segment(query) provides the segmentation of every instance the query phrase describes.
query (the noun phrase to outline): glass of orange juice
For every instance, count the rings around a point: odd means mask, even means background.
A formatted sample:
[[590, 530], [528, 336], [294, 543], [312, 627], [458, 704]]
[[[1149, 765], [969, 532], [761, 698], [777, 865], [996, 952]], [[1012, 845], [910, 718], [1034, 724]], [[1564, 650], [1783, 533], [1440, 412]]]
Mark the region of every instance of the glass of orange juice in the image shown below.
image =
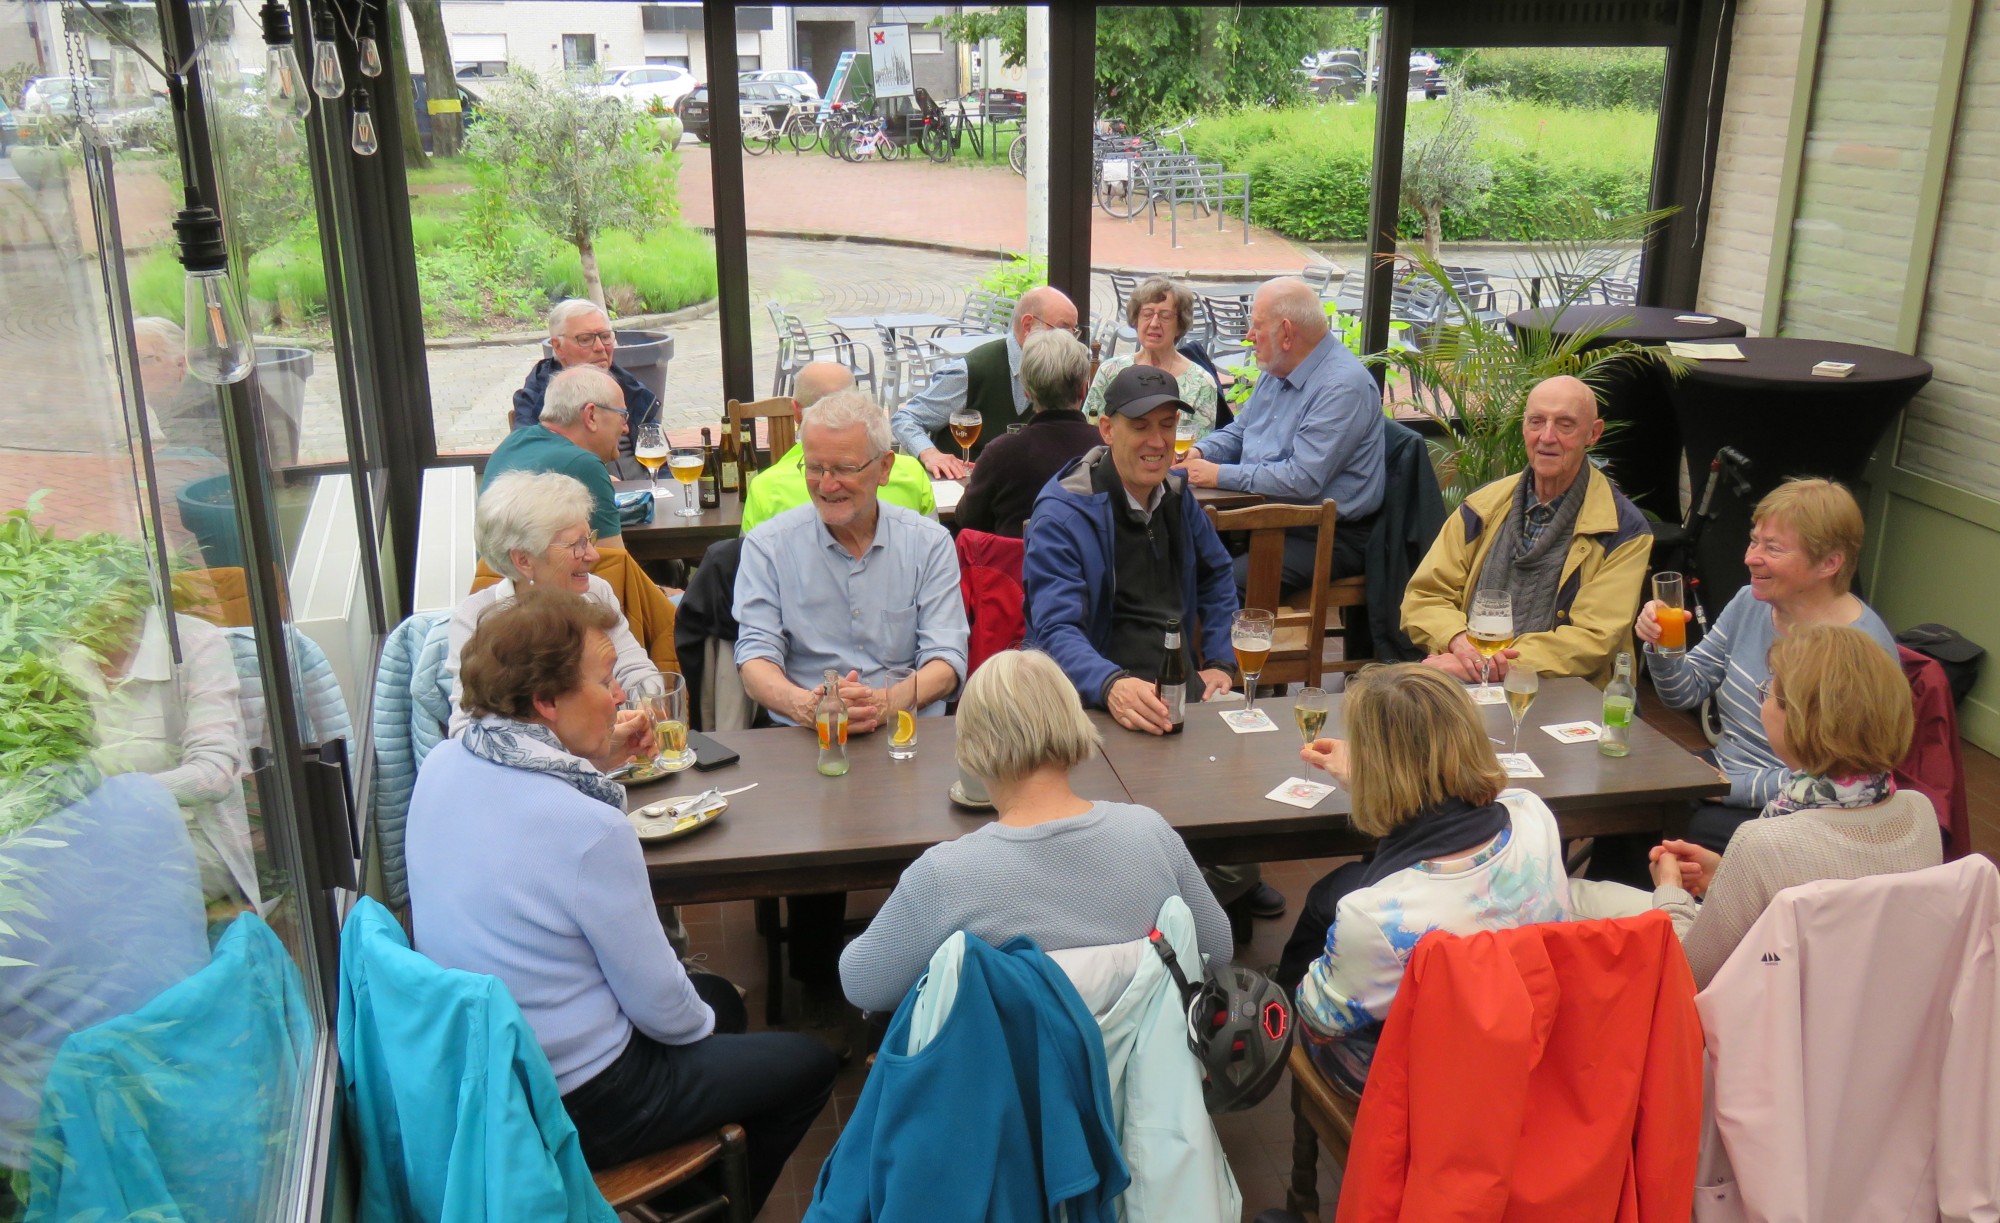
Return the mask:
[[916, 753], [918, 722], [917, 690], [914, 669], [907, 667], [890, 667], [880, 676], [883, 701], [882, 725], [887, 732], [890, 758], [894, 760], [913, 759]]
[[1660, 572], [1653, 576], [1653, 597], [1664, 606], [1656, 611], [1661, 638], [1655, 647], [1655, 653], [1670, 657], [1680, 657], [1686, 651], [1686, 625], [1690, 615], [1685, 607], [1685, 585], [1683, 575], [1677, 572]]

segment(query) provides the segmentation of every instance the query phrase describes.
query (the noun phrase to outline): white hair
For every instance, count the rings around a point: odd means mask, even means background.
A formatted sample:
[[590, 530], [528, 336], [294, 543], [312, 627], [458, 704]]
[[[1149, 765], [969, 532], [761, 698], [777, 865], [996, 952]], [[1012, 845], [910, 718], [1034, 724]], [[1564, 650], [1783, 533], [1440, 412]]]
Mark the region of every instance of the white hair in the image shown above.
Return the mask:
[[578, 420], [585, 405], [615, 406], [621, 401], [622, 391], [617, 382], [609, 373], [595, 366], [579, 365], [562, 371], [549, 381], [539, 419], [544, 424], [572, 425]]
[[1280, 277], [1267, 282], [1260, 291], [1268, 313], [1274, 319], [1288, 321], [1308, 336], [1317, 336], [1329, 330], [1325, 309], [1316, 291], [1302, 279], [1295, 277]]
[[559, 303], [550, 310], [547, 319], [550, 338], [567, 338], [566, 331], [568, 323], [576, 317], [587, 312], [602, 314], [604, 310], [589, 300], [582, 298], [570, 298]]
[[827, 430], [839, 430], [856, 427], [864, 428], [871, 449], [879, 455], [894, 449], [894, 439], [887, 413], [866, 393], [857, 389], [849, 389], [829, 395], [805, 409], [801, 429], [815, 426]]
[[165, 318], [154, 316], [140, 316], [133, 320], [132, 325], [136, 340], [153, 339], [172, 349], [181, 348], [185, 342], [184, 332], [180, 326]]
[[1023, 345], [1020, 376], [1027, 398], [1037, 410], [1075, 408], [1089, 389], [1089, 351], [1070, 333], [1053, 330], [1036, 332]]
[[970, 675], [961, 697], [955, 729], [954, 757], [961, 769], [988, 782], [1012, 782], [1047, 768], [1074, 769], [1101, 747], [1101, 735], [1084, 712], [1074, 686], [1050, 656], [1035, 650], [1006, 650], [991, 657]]
[[503, 576], [518, 582], [527, 577], [511, 559], [514, 551], [538, 554], [547, 550], [558, 532], [581, 523], [587, 524], [596, 505], [592, 493], [578, 480], [557, 472], [510, 471], [495, 477], [477, 499], [475, 518], [475, 542], [480, 557]]

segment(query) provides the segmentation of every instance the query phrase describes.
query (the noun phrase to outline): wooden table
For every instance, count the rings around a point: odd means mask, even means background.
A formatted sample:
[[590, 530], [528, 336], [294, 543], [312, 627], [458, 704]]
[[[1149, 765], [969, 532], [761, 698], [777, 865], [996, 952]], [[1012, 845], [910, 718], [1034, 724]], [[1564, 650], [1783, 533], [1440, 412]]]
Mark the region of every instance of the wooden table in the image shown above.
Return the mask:
[[[892, 886], [903, 868], [931, 845], [966, 833], [990, 817], [957, 809], [946, 795], [956, 775], [952, 754], [954, 719], [923, 719], [916, 760], [892, 763], [880, 733], [850, 741], [851, 773], [840, 779], [821, 778], [815, 771], [816, 739], [803, 728], [777, 728], [716, 735], [742, 754], [742, 763], [709, 773], [688, 772], [631, 791], [632, 806], [713, 786], [724, 790], [758, 781], [758, 788], [732, 798], [730, 811], [710, 828], [678, 841], [647, 846], [646, 857], [656, 899], [663, 903], [691, 903]], [[1135, 802], [1160, 810], [1183, 835], [1198, 860], [1212, 863], [1262, 861], [1361, 853], [1373, 845], [1347, 823], [1345, 789], [1308, 812], [1262, 797], [1288, 777], [1307, 775], [1287, 698], [1260, 702], [1280, 724], [1277, 732], [1236, 736], [1216, 716], [1241, 698], [1192, 708], [1184, 735], [1161, 739], [1124, 730], [1099, 713], [1106, 751], [1076, 770], [1073, 785], [1083, 797]], [[1719, 796], [1728, 788], [1712, 769], [1649, 727], [1634, 722], [1631, 754], [1620, 761], [1599, 756], [1593, 744], [1558, 744], [1536, 726], [1600, 716], [1602, 698], [1585, 680], [1547, 680], [1523, 730], [1523, 744], [1547, 776], [1518, 783], [1544, 795], [1569, 837], [1675, 828], [1691, 799]], [[1507, 738], [1505, 706], [1483, 708], [1490, 732]], [[1338, 729], [1340, 698], [1336, 696], [1328, 727]]]

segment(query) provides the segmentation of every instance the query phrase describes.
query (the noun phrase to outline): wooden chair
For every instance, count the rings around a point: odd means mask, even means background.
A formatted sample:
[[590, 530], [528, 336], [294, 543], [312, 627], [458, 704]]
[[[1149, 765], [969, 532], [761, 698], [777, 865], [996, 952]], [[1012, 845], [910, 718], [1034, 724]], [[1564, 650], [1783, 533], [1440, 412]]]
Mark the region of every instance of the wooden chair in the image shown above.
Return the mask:
[[[1274, 610], [1273, 651], [1258, 682], [1280, 685], [1296, 682], [1318, 687], [1326, 670], [1353, 671], [1368, 661], [1348, 659], [1329, 668], [1323, 658], [1329, 617], [1338, 609], [1365, 605], [1365, 582], [1358, 576], [1334, 580], [1330, 578], [1337, 517], [1336, 503], [1327, 500], [1317, 507], [1271, 503], [1230, 510], [1204, 509], [1217, 531], [1248, 531], [1251, 537], [1244, 606]], [[1318, 527], [1313, 583], [1303, 592], [1285, 592], [1281, 589], [1285, 532], [1295, 527]], [[1285, 604], [1287, 596], [1296, 603], [1304, 595], [1304, 608]], [[1344, 643], [1351, 641], [1343, 621], [1340, 626]]]
[[[735, 1223], [750, 1223], [746, 1134], [739, 1125], [726, 1124], [717, 1131], [594, 1175], [595, 1186], [615, 1210], [646, 1223], [689, 1223], [720, 1218]], [[706, 1170], [719, 1165], [721, 1191], [700, 1202], [664, 1212], [653, 1203]]]
[[1289, 1056], [1294, 1124], [1293, 1167], [1286, 1200], [1288, 1210], [1307, 1220], [1317, 1219], [1320, 1206], [1317, 1187], [1317, 1160], [1321, 1144], [1345, 1171], [1359, 1104], [1336, 1091], [1312, 1063], [1304, 1045], [1295, 1042]]
[[782, 396], [745, 403], [734, 399], [727, 401], [726, 420], [731, 434], [739, 436], [744, 422], [762, 420], [766, 422], [769, 458], [773, 460], [788, 452], [797, 441], [797, 431], [792, 397]]

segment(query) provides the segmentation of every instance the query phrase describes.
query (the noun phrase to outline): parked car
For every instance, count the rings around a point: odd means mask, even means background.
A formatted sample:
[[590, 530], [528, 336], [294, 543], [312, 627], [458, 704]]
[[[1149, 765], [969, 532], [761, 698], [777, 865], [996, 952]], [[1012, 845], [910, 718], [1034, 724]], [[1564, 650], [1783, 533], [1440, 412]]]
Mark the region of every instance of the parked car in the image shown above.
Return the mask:
[[490, 60], [459, 63], [455, 65], [455, 76], [460, 80], [496, 79], [505, 76], [507, 71], [507, 63], [503, 60]]
[[73, 106], [80, 82], [87, 88], [90, 103], [99, 110], [109, 109], [111, 102], [110, 81], [100, 77], [46, 76], [31, 79], [24, 88], [21, 105], [24, 111], [32, 112], [44, 110], [66, 113]]
[[952, 104], [968, 118], [986, 117], [995, 120], [1019, 119], [1026, 111], [1027, 96], [1023, 91], [996, 87], [964, 94]]
[[[432, 118], [428, 106], [428, 88], [425, 74], [413, 73], [410, 78], [413, 88], [413, 101], [418, 132], [422, 146], [427, 153], [432, 151]], [[461, 105], [462, 123], [464, 129], [469, 129], [478, 119], [480, 96], [466, 84], [466, 79], [461, 77], [454, 82]]]
[[597, 86], [601, 91], [622, 97], [643, 108], [656, 99], [671, 108], [696, 88], [697, 83], [693, 75], [686, 69], [671, 65], [641, 65], [606, 69], [603, 81]]
[[798, 70], [772, 70], [751, 73], [743, 79], [777, 84], [793, 88], [815, 103], [823, 98], [816, 80], [809, 73]]
[[1426, 99], [1432, 99], [1444, 96], [1448, 93], [1448, 85], [1444, 77], [1442, 64], [1428, 52], [1417, 51], [1410, 54], [1409, 87], [1413, 90], [1421, 89]]
[[[765, 81], [739, 82], [739, 112], [761, 106], [770, 116], [774, 126], [782, 126], [794, 105], [809, 102], [805, 95], [787, 86]], [[676, 109], [684, 130], [707, 144], [711, 139], [711, 111], [708, 86], [704, 83], [699, 85], [681, 100]]]

